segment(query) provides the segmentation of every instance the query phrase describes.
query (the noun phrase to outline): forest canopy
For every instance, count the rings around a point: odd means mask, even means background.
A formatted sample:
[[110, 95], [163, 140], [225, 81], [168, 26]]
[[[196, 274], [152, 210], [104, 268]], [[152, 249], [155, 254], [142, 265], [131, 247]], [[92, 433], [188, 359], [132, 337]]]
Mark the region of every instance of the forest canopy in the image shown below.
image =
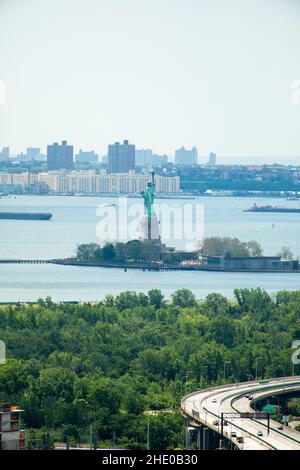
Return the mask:
[[[282, 375], [282, 365], [287, 375], [292, 373], [292, 342], [300, 337], [300, 291], [282, 291], [273, 296], [259, 289], [236, 289], [234, 301], [219, 294], [211, 294], [199, 302], [188, 288], [175, 292], [168, 302], [159, 290], [152, 290], [147, 293], [124, 292], [114, 297], [109, 295], [100, 303], [70, 304], [56, 304], [49, 297], [32, 305], [15, 304], [0, 307], [0, 339], [6, 343], [8, 360], [6, 365], [0, 366], [0, 402], [9, 402], [20, 405], [24, 410], [24, 424], [33, 433], [51, 433], [57, 440], [65, 432], [75, 440], [85, 441], [90, 423], [100, 443], [110, 446], [115, 442], [120, 446], [132, 448], [145, 448], [147, 420], [151, 416], [153, 448], [172, 449], [183, 445], [182, 420], [178, 412], [181, 396], [196, 388], [216, 385], [224, 382], [224, 363], [227, 362], [226, 382], [245, 381], [255, 377], [257, 360], [259, 377], [274, 377]], [[169, 431], [162, 434], [162, 428]]]

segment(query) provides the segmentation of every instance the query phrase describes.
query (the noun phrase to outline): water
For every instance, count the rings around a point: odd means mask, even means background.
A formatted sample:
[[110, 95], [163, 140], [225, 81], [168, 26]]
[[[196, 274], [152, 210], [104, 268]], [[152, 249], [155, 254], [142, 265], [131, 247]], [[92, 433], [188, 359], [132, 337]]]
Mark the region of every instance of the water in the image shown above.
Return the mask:
[[[174, 290], [183, 287], [191, 288], [198, 298], [202, 298], [210, 292], [219, 292], [231, 298], [234, 287], [262, 287], [271, 292], [284, 288], [289, 289], [300, 289], [300, 275], [296, 273], [243, 273], [175, 272], [155, 273], [151, 272], [114, 270], [99, 268], [84, 268], [47, 265], [0, 265], [0, 301], [28, 301], [49, 295], [56, 300], [99, 300], [109, 293], [115, 294], [124, 290], [134, 290], [146, 292], [152, 288], [160, 288], [168, 298]], [[2, 211], [11, 210], [42, 211], [52, 212], [54, 216], [51, 221], [10, 221], [0, 220], [0, 258], [45, 258], [66, 257], [74, 254], [77, 244], [84, 243], [97, 242], [96, 227], [99, 219], [96, 215], [96, 210], [99, 204], [117, 203], [115, 198], [25, 196], [19, 196], [15, 198], [0, 198], [0, 207]], [[249, 198], [203, 198], [196, 201], [177, 200], [177, 204], [192, 203], [203, 203], [205, 208], [205, 236], [234, 236], [244, 241], [254, 239], [261, 243], [266, 255], [276, 254], [282, 246], [289, 246], [296, 256], [300, 253], [298, 237], [300, 230], [300, 214], [264, 214], [243, 213], [243, 209], [247, 208], [256, 201]], [[259, 204], [298, 206], [298, 202], [260, 199]], [[170, 246], [184, 247], [184, 242], [179, 240], [167, 240]], [[132, 199], [129, 204], [137, 202]]]
[[117, 294], [122, 291], [129, 290], [135, 290], [139, 292], [146, 292], [151, 289], [161, 289], [168, 299], [174, 291], [183, 287], [191, 289], [199, 299], [212, 292], [218, 292], [231, 298], [234, 288], [262, 286], [271, 293], [283, 288], [296, 289], [300, 288], [300, 275], [292, 273], [283, 274], [279, 273], [229, 273], [193, 272], [144, 272], [136, 270], [107, 269], [103, 268], [66, 266], [44, 265], [0, 265], [0, 276], [1, 280], [0, 301], [28, 301], [43, 298], [49, 295], [55, 300], [60, 301], [76, 300], [81, 301], [94, 301], [103, 299], [108, 294]]

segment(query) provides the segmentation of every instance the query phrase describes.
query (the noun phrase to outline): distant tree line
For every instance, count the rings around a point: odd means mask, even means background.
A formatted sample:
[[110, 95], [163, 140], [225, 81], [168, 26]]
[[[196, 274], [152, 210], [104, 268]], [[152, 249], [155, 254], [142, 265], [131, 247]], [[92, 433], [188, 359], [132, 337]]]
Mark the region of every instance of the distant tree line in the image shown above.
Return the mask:
[[98, 244], [94, 243], [88, 244], [82, 244], [77, 247], [76, 256], [76, 260], [84, 262], [121, 262], [150, 262], [153, 260], [157, 260], [161, 259], [162, 253], [161, 246], [153, 244], [147, 241], [133, 240], [126, 243], [119, 242], [115, 243], [107, 243], [102, 247]]
[[238, 239], [229, 237], [211, 237], [204, 240], [203, 249], [203, 254], [206, 256], [224, 256], [231, 257], [238, 256], [253, 257], [262, 256], [263, 251], [259, 243], [253, 240], [246, 242], [242, 242]]
[[113, 262], [118, 263], [131, 262], [138, 263], [155, 261], [159, 260], [167, 264], [172, 263], [179, 263], [184, 260], [189, 259], [198, 259], [200, 255], [209, 256], [261, 256], [263, 252], [261, 246], [256, 241], [242, 242], [238, 238], [222, 237], [212, 237], [204, 239], [202, 248], [193, 252], [174, 251], [170, 253], [166, 253], [162, 245], [152, 243], [148, 241], [133, 240], [126, 243], [117, 242], [115, 243], [107, 243], [102, 247], [97, 243], [82, 244], [77, 247], [76, 256], [77, 261], [94, 263], [101, 262]]
[[[248, 171], [246, 167], [235, 168], [233, 166], [225, 168], [220, 166], [208, 171], [202, 167], [198, 166], [191, 167], [177, 167], [177, 174], [180, 178], [181, 189], [185, 191], [192, 191], [202, 194], [208, 190], [248, 191], [269, 192], [277, 192], [278, 194], [283, 191], [287, 192], [291, 191], [300, 192], [300, 186], [296, 171], [288, 168], [284, 170], [273, 167], [266, 167], [259, 171], [254, 172]], [[257, 179], [258, 175], [262, 179]]]
[[[187, 289], [178, 290], [168, 302], [159, 290], [152, 290], [147, 293], [124, 292], [116, 296], [109, 295], [102, 302], [79, 304], [56, 304], [49, 298], [32, 305], [21, 304], [0, 306], [0, 337], [7, 345], [8, 363], [0, 366], [0, 401], [20, 405], [24, 410], [24, 425], [28, 428], [29, 446], [51, 447], [54, 442], [88, 443], [90, 424], [98, 446], [146, 449], [147, 419], [151, 421], [151, 449], [175, 449], [184, 445], [184, 436], [179, 408], [180, 398], [200, 386], [207, 387], [227, 382], [246, 381], [257, 375], [262, 378], [281, 376], [284, 367], [286, 376], [292, 374], [292, 342], [300, 337], [300, 291], [282, 291], [273, 296], [258, 288], [254, 289], [236, 289], [233, 301], [219, 294], [210, 294], [203, 300], [197, 301], [193, 293]], [[299, 401], [293, 401], [290, 408], [293, 413], [299, 412]], [[295, 365], [295, 374], [300, 373], [299, 366]], [[228, 365], [224, 379], [224, 362]]]

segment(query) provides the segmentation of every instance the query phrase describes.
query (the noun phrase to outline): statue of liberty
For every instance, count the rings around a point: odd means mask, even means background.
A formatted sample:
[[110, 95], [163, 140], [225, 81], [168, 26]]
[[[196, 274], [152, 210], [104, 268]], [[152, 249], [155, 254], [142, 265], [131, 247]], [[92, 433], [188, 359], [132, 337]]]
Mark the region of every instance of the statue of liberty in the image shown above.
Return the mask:
[[150, 218], [156, 215], [154, 209], [153, 205], [154, 205], [155, 186], [154, 177], [154, 172], [152, 172], [152, 181], [147, 183], [147, 189], [146, 191], [142, 191], [141, 194], [144, 200], [144, 205], [145, 215], [146, 215]]
[[155, 187], [154, 176], [154, 172], [152, 172], [152, 181], [147, 183], [147, 190], [140, 192], [144, 200], [144, 218], [142, 222], [142, 239], [147, 240], [156, 241], [160, 241], [159, 232], [159, 224], [157, 216], [154, 209]]

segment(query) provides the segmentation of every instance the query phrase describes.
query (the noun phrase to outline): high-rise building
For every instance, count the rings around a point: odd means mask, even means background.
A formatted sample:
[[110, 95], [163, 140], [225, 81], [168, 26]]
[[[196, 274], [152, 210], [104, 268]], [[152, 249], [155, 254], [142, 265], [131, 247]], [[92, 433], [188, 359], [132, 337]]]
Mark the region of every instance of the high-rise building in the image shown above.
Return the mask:
[[61, 169], [72, 170], [74, 165], [73, 162], [73, 145], [67, 145], [67, 141], [62, 141], [62, 144], [55, 143], [47, 146], [47, 170], [59, 170]]
[[40, 160], [40, 148], [38, 148], [28, 147], [26, 153], [28, 161], [29, 160]]
[[217, 158], [215, 153], [211, 152], [209, 155], [209, 159], [207, 164], [210, 166], [212, 166], [216, 165]]
[[150, 149], [143, 149], [139, 150], [136, 150], [135, 155], [135, 162], [136, 166], [144, 167], [145, 166], [153, 166], [164, 165], [168, 163], [168, 156], [166, 155], [161, 155], [153, 154], [152, 150]]
[[176, 150], [175, 153], [175, 164], [180, 165], [196, 165], [198, 162], [198, 154], [197, 149], [198, 148], [194, 147], [190, 150], [185, 149], [185, 147], [181, 147], [181, 148]]
[[135, 165], [138, 166], [142, 166], [140, 167], [151, 165], [153, 164], [153, 153], [151, 149], [142, 149], [138, 150], [138, 148], [135, 153]]
[[5, 161], [7, 161], [9, 158], [9, 147], [3, 147], [1, 152], [0, 153], [0, 160]]
[[75, 155], [75, 159], [76, 163], [87, 163], [98, 162], [98, 155], [94, 152], [96, 151], [84, 151], [80, 149], [79, 152], [79, 154]]
[[135, 170], [135, 145], [129, 144], [128, 140], [124, 140], [123, 145], [117, 142], [108, 146], [108, 169], [109, 173], [127, 173], [132, 170]]
[[22, 152], [16, 156], [17, 161], [22, 162], [28, 162], [29, 160], [28, 155], [23, 152]]
[[166, 154], [162, 155], [153, 154], [153, 164], [154, 166], [163, 165], [167, 165], [168, 163], [168, 156]]

